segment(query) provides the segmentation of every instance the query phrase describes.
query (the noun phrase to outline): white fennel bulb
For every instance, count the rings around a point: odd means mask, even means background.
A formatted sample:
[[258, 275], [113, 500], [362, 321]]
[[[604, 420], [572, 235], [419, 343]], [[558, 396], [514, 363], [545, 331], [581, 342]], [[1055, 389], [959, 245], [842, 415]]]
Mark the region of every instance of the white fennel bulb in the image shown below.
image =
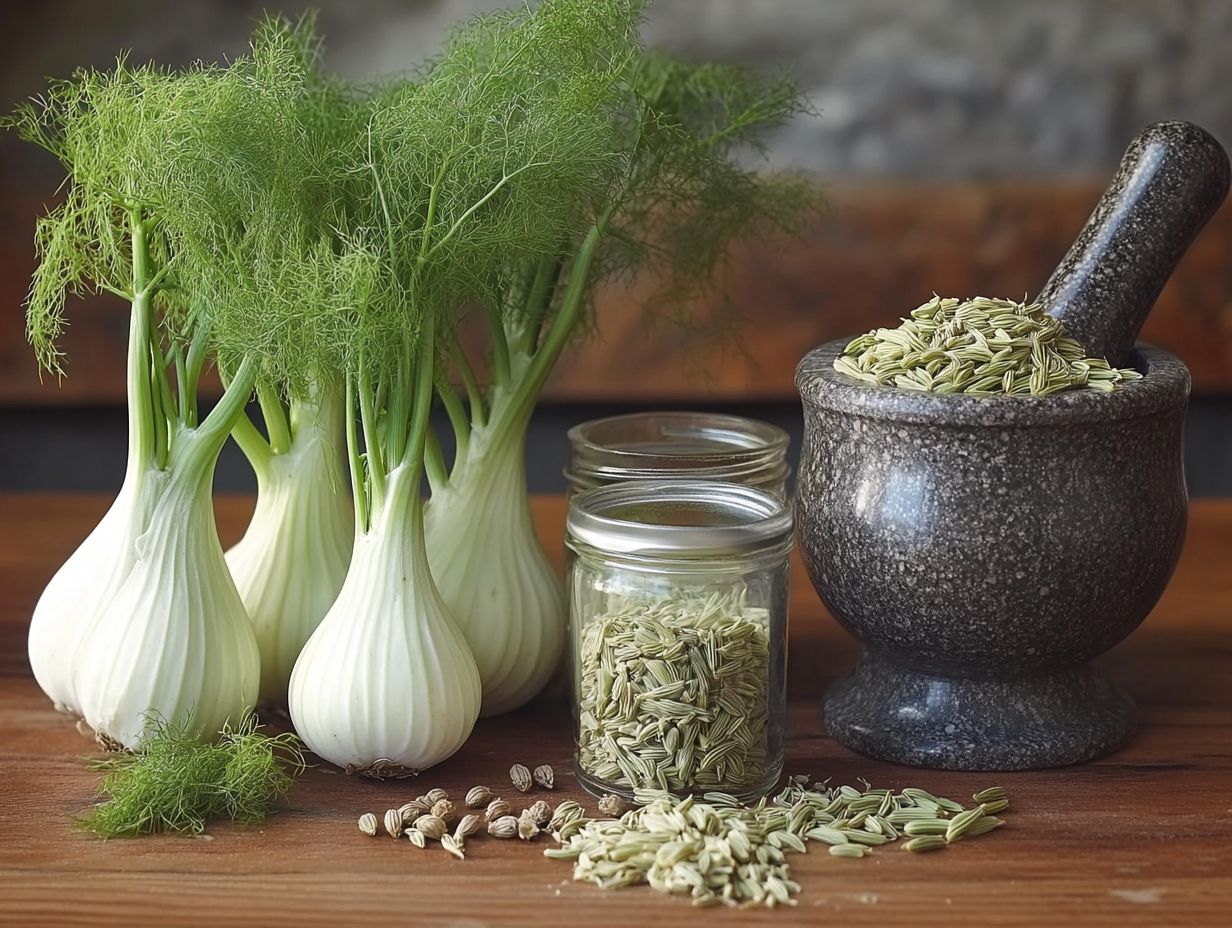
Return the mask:
[[489, 428], [481, 427], [472, 432], [469, 447], [444, 486], [435, 488], [425, 511], [428, 553], [433, 576], [444, 600], [463, 631], [477, 662], [483, 686], [483, 716], [510, 712], [533, 698], [549, 682], [560, 662], [568, 624], [562, 582], [536, 536], [527, 493], [524, 456], [525, 431], [515, 428], [504, 441], [489, 442]]
[[261, 656], [260, 700], [285, 705], [291, 671], [302, 648], [336, 598], [346, 576], [354, 534], [353, 509], [343, 471], [341, 397], [331, 397], [320, 405], [306, 400], [292, 401], [290, 412], [291, 442], [287, 451], [252, 460], [258, 481], [257, 505], [243, 539], [226, 552], [226, 562], [252, 622]]
[[139, 745], [152, 715], [183, 725], [193, 734], [207, 740], [216, 736], [226, 723], [238, 724], [255, 705], [259, 676], [259, 656], [253, 630], [225, 562], [217, 534], [210, 492], [214, 458], [204, 467], [174, 461], [177, 451], [191, 452], [192, 438], [184, 433], [168, 470], [146, 472], [139, 486], [149, 505], [147, 525], [136, 539], [132, 566], [83, 638], [77, 662], [76, 693], [83, 716], [100, 736], [129, 749]]
[[31, 619], [28, 641], [28, 655], [34, 675], [40, 687], [61, 711], [79, 712], [75, 689], [77, 652], [83, 637], [124, 580], [135, 559], [135, 540], [147, 520], [141, 509], [148, 503], [148, 494], [139, 493], [141, 465], [130, 461], [128, 472], [117, 496], [98, 524], [59, 569], [41, 594]]
[[301, 652], [289, 681], [289, 709], [296, 731], [309, 748], [327, 761], [357, 772], [421, 771], [448, 758], [462, 746], [473, 728], [480, 706], [480, 680], [471, 651], [440, 597], [429, 570], [423, 544], [422, 504], [419, 500], [418, 468], [402, 464], [389, 473], [388, 494], [381, 506], [374, 508], [368, 530], [357, 534], [348, 572], [338, 597]]

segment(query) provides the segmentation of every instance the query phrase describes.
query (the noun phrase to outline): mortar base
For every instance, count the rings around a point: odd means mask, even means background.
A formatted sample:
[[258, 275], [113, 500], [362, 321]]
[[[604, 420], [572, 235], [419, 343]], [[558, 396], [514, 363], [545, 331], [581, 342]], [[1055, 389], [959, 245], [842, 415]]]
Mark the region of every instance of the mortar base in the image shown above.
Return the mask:
[[824, 720], [831, 737], [850, 749], [882, 760], [929, 768], [976, 771], [1008, 771], [1060, 766], [1092, 760], [1116, 750], [1129, 741], [1136, 727], [1136, 709], [1128, 693], [1088, 664], [1049, 674], [1007, 681], [953, 678], [916, 671], [866, 653], [854, 672], [831, 687], [823, 701]]

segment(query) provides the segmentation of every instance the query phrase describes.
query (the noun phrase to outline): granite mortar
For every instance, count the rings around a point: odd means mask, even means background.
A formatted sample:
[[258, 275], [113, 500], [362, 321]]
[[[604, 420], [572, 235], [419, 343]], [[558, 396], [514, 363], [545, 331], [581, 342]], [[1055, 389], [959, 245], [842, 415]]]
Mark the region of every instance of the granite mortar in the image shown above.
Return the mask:
[[860, 383], [832, 369], [847, 340], [825, 344], [803, 358], [795, 378], [805, 407], [805, 437], [796, 497], [796, 517], [802, 553], [816, 590], [829, 610], [868, 650], [855, 671], [828, 691], [823, 706], [830, 735], [855, 750], [890, 761], [948, 769], [1012, 771], [1086, 761], [1116, 749], [1131, 737], [1136, 717], [1131, 699], [1089, 663], [1132, 632], [1154, 607], [1173, 572], [1185, 533], [1187, 497], [1182, 468], [1182, 427], [1191, 382], [1185, 365], [1165, 351], [1139, 344], [1128, 361], [1145, 376], [1110, 393], [1082, 390], [1041, 397], [973, 397], [915, 392]]

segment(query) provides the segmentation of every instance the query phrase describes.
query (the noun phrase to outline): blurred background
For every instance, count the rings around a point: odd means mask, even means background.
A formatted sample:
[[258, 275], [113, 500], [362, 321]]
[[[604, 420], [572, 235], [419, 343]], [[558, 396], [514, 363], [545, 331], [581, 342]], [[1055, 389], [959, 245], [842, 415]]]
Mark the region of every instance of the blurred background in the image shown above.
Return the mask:
[[[638, 289], [607, 293], [601, 308], [600, 332], [561, 365], [532, 426], [529, 445], [532, 490], [561, 490], [567, 426], [598, 415], [651, 408], [721, 409], [765, 418], [788, 428], [798, 451], [801, 418], [791, 377], [798, 358], [817, 343], [893, 322], [932, 294], [1019, 297], [1037, 292], [1084, 222], [1130, 139], [1147, 123], [1164, 118], [1192, 119], [1232, 146], [1232, 96], [1226, 89], [1232, 53], [1232, 3], [1222, 0], [683, 0], [657, 0], [644, 33], [649, 43], [686, 54], [767, 69], [790, 68], [819, 111], [789, 124], [772, 140], [771, 163], [811, 171], [829, 194], [830, 213], [790, 248], [746, 244], [733, 256], [733, 294], [743, 316], [718, 328], [716, 307], [690, 307], [691, 326], [648, 322], [638, 311]], [[0, 139], [0, 490], [115, 490], [124, 466], [123, 361], [127, 308], [103, 297], [70, 306], [69, 379], [41, 383], [23, 334], [22, 302], [33, 264], [33, 223], [63, 176], [53, 159], [8, 137]], [[296, 15], [310, 5], [289, 0], [45, 1], [4, 4], [0, 16], [0, 108], [6, 109], [81, 65], [106, 66], [121, 49], [171, 65], [238, 53], [262, 8]], [[1194, 372], [1195, 393], [1187, 430], [1187, 468], [1193, 495], [1232, 495], [1232, 208], [1225, 206], [1199, 239], [1162, 296], [1143, 337], [1178, 354]], [[492, 0], [317, 0], [331, 66], [353, 78], [409, 69], [436, 48], [448, 24], [470, 13], [506, 5]], [[219, 490], [252, 489], [248, 465], [232, 447], [219, 465]]]

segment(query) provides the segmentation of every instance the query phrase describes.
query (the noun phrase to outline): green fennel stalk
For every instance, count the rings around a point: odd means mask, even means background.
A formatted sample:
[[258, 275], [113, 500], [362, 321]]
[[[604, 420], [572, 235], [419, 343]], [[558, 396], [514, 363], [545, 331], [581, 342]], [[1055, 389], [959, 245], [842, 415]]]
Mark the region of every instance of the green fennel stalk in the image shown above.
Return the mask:
[[290, 681], [290, 710], [297, 729], [312, 751], [350, 771], [380, 776], [403, 774], [438, 763], [463, 744], [479, 711], [479, 678], [470, 649], [444, 604], [429, 569], [420, 483], [434, 456], [428, 418], [443, 355], [452, 343], [452, 328], [464, 305], [488, 303], [498, 291], [505, 264], [542, 256], [579, 227], [573, 196], [558, 197], [559, 191], [595, 191], [619, 163], [606, 107], [621, 87], [622, 54], [633, 40], [630, 4], [611, 0], [549, 0], [534, 9], [475, 18], [458, 30], [418, 79], [380, 87], [366, 100], [366, 121], [350, 150], [349, 203], [342, 253], [368, 272], [317, 326], [337, 336], [334, 352], [345, 375], [348, 453], [355, 504], [356, 536], [351, 565], [338, 598], [301, 652]]
[[597, 285], [645, 271], [662, 281], [650, 304], [679, 307], [722, 289], [721, 265], [733, 238], [794, 230], [818, 205], [818, 192], [807, 180], [789, 175], [761, 175], [743, 166], [738, 155], [758, 150], [765, 133], [804, 107], [790, 80], [760, 78], [738, 69], [686, 63], [652, 52], [631, 57], [624, 76], [628, 92], [611, 102], [606, 112], [620, 155], [619, 167], [600, 189], [558, 192], [582, 220], [579, 229], [539, 257], [507, 262], [496, 297], [487, 307], [490, 384], [481, 388], [474, 363], [457, 344], [451, 355], [466, 401], [443, 379], [438, 388], [455, 433], [457, 453], [450, 466], [434, 452], [429, 469], [433, 489], [427, 515], [431, 565], [443, 595], [466, 631], [485, 683], [484, 714], [514, 709], [538, 693], [554, 671], [563, 641], [564, 607], [559, 582], [535, 536], [526, 493], [523, 461], [526, 431], [534, 406], [556, 362], [587, 319]]

